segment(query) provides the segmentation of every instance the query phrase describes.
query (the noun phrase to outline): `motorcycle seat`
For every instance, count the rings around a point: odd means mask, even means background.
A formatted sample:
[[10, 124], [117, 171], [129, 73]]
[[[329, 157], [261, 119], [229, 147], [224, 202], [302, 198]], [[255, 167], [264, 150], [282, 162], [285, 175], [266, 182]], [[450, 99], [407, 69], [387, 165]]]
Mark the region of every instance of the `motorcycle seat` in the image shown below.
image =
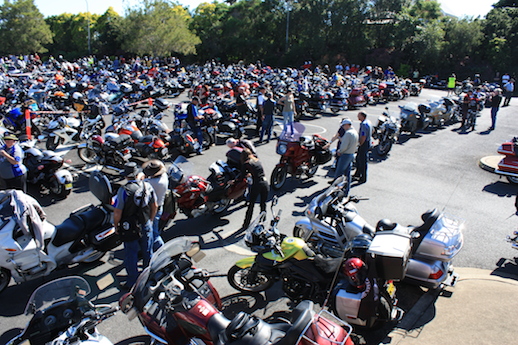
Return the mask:
[[388, 219], [382, 219], [377, 223], [376, 228], [376, 232], [381, 231], [394, 230], [392, 229], [396, 228], [397, 225], [398, 224], [393, 222]]
[[[431, 228], [433, 224], [437, 221], [441, 213], [436, 209], [432, 209], [422, 214], [421, 219], [422, 217], [423, 224], [417, 227], [412, 230], [413, 237], [412, 235], [413, 240], [412, 247], [412, 254], [414, 254], [422, 241]], [[418, 236], [415, 235], [418, 234]]]
[[295, 308], [290, 316], [292, 323], [291, 327], [289, 328], [284, 337], [274, 344], [278, 345], [295, 345], [301, 334], [307, 325], [312, 321], [313, 317], [313, 302], [306, 300], [299, 303]]
[[333, 273], [337, 270], [341, 263], [341, 258], [331, 258], [325, 257], [321, 255], [316, 255], [314, 258], [314, 262], [316, 266], [317, 267], [322, 270], [326, 273]]
[[77, 215], [72, 215], [60, 224], [55, 227], [55, 232], [56, 234], [52, 241], [52, 244], [57, 247], [61, 246], [66, 243], [71, 242], [77, 239], [81, 234], [85, 228], [85, 224], [83, 219]]

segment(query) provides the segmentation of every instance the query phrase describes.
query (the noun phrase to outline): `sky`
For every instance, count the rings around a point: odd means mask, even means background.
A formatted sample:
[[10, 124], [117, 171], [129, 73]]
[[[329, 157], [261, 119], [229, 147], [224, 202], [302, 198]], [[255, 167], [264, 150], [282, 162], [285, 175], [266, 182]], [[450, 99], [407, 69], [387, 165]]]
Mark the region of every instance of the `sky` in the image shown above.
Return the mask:
[[[34, 2], [42, 14], [46, 17], [60, 14], [66, 12], [75, 14], [81, 12], [87, 12], [87, 6], [90, 13], [103, 14], [111, 5], [119, 15], [124, 14], [124, 8], [130, 7], [139, 2], [138, 0], [44, 0], [34, 0]], [[439, 0], [443, 9], [446, 13], [454, 15], [458, 17], [469, 16], [478, 16], [483, 17], [492, 9], [491, 5], [498, 0]], [[192, 9], [196, 8], [199, 3], [206, 2], [212, 2], [212, 0], [178, 0], [179, 3]]]

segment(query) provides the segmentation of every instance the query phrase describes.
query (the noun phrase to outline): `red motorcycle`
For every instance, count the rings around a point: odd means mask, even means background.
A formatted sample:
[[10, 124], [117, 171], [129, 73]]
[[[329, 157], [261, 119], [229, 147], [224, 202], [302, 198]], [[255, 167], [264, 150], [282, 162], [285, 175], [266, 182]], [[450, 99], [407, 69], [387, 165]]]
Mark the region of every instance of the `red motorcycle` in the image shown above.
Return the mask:
[[230, 321], [217, 308], [221, 308], [221, 301], [217, 292], [209, 281], [210, 275], [207, 271], [193, 267], [192, 260], [197, 260], [201, 254], [199, 244], [186, 237], [180, 237], [170, 241], [154, 254], [149, 267], [142, 272], [132, 290], [121, 298], [119, 302], [122, 311], [131, 319], [138, 317], [146, 332], [156, 341], [163, 344], [173, 345], [202, 344], [208, 345], [233, 343], [237, 345], [258, 345], [267, 344], [290, 345], [353, 345], [350, 335], [352, 330], [351, 326], [326, 312], [317, 314], [313, 310], [313, 303], [307, 300], [299, 304], [290, 315], [289, 320], [280, 319], [275, 323], [268, 323], [256, 317], [241, 311]]
[[[229, 166], [226, 162], [219, 160], [211, 164], [209, 168], [211, 174], [206, 178], [196, 175], [192, 175], [187, 172], [192, 171], [192, 165], [184, 156], [179, 156], [171, 166], [168, 173], [170, 182], [170, 187], [172, 191], [175, 205], [174, 209], [180, 209], [180, 211], [189, 217], [196, 217], [211, 212], [215, 214], [219, 214], [227, 210], [232, 200], [240, 198], [246, 191], [248, 184], [245, 177], [241, 177], [238, 170]], [[176, 213], [169, 214], [163, 213], [162, 220], [166, 220], [173, 219]]]
[[518, 137], [514, 137], [510, 142], [506, 142], [501, 145], [498, 150], [498, 153], [506, 156], [498, 163], [498, 167], [495, 169], [495, 173], [502, 175], [506, 177], [510, 183], [514, 184], [518, 184]]
[[271, 186], [274, 190], [278, 190], [282, 188], [286, 181], [288, 173], [299, 179], [304, 174], [309, 178], [315, 175], [319, 165], [327, 163], [332, 157], [330, 150], [322, 148], [329, 142], [326, 139], [317, 134], [310, 136], [302, 136], [305, 127], [299, 123], [294, 124], [295, 133], [290, 135], [285, 131], [282, 132], [277, 143], [276, 151], [281, 157], [280, 161], [273, 170], [270, 181]]

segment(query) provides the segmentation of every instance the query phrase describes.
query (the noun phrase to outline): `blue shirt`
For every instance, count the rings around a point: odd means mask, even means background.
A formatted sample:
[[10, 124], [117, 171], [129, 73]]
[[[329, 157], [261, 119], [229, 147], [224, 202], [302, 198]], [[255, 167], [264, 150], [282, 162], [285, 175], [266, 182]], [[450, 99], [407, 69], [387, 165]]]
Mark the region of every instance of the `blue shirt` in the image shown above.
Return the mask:
[[21, 176], [27, 172], [26, 168], [22, 163], [24, 155], [23, 151], [19, 145], [16, 142], [11, 148], [7, 148], [5, 144], [0, 148], [0, 150], [4, 150], [16, 160], [19, 164], [11, 164], [8, 159], [0, 155], [0, 178], [5, 179], [10, 179]]

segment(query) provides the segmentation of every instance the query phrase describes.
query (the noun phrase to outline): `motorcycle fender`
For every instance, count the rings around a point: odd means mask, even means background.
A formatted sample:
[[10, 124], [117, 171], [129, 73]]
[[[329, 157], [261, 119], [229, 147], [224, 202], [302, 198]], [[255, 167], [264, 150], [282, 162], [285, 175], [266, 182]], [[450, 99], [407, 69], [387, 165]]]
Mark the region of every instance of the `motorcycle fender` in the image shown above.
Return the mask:
[[235, 263], [235, 265], [242, 269], [251, 267], [255, 262], [256, 257], [255, 256], [251, 256], [240, 260]]
[[86, 148], [87, 147], [87, 143], [82, 143], [77, 146], [78, 149], [82, 148]]
[[66, 190], [67, 189], [72, 189], [72, 183], [73, 179], [72, 175], [68, 170], [62, 169], [57, 171], [56, 171], [54, 175], [59, 182], [61, 184], [65, 185]]

